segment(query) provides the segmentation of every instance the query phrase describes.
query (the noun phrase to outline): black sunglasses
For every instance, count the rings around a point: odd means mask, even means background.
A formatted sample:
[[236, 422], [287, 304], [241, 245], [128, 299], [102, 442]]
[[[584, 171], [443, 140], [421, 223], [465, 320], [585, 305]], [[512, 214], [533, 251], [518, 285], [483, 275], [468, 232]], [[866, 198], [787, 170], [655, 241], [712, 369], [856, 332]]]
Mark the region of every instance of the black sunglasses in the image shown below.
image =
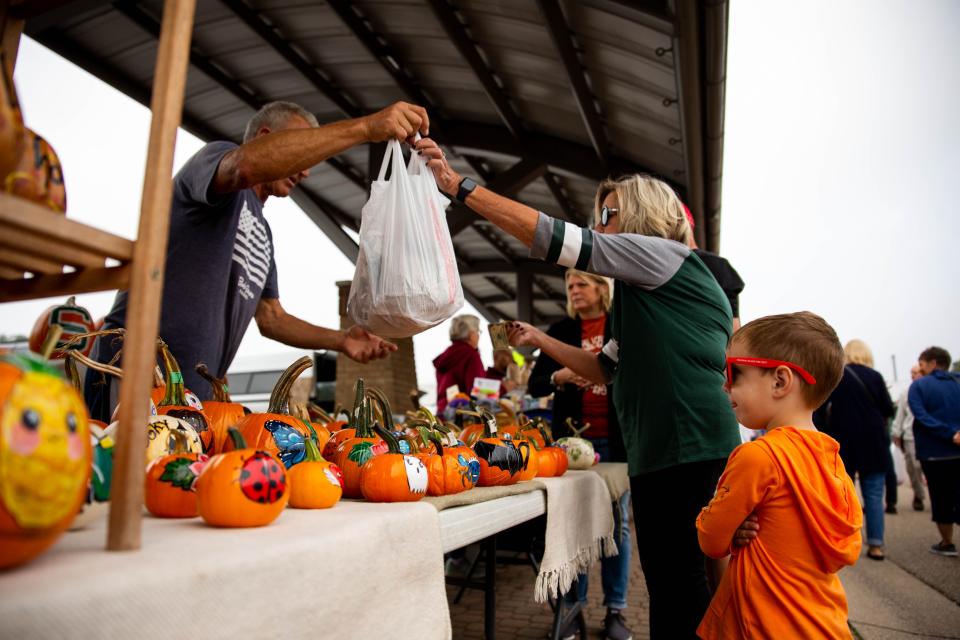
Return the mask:
[[619, 210], [618, 208], [610, 208], [605, 205], [601, 207], [600, 214], [600, 225], [605, 227], [609, 224], [610, 218], [618, 214]]

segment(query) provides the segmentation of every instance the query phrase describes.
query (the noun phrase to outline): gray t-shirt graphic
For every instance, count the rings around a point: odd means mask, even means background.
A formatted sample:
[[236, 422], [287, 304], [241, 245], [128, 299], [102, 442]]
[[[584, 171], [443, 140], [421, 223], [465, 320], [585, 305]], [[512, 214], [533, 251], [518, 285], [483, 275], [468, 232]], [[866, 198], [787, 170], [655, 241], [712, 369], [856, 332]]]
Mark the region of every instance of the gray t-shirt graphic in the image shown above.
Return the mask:
[[[211, 396], [209, 385], [194, 373], [197, 362], [205, 362], [218, 377], [226, 374], [260, 299], [278, 298], [277, 276], [270, 228], [262, 212], [262, 204], [252, 189], [226, 194], [214, 194], [210, 189], [217, 168], [223, 156], [238, 145], [228, 142], [211, 142], [204, 147], [187, 162], [175, 176], [159, 334], [169, 345], [183, 372], [185, 385], [205, 401]], [[125, 326], [127, 291], [120, 291], [106, 320], [106, 328]], [[116, 351], [116, 346], [100, 341], [95, 355], [99, 361], [108, 361]]]

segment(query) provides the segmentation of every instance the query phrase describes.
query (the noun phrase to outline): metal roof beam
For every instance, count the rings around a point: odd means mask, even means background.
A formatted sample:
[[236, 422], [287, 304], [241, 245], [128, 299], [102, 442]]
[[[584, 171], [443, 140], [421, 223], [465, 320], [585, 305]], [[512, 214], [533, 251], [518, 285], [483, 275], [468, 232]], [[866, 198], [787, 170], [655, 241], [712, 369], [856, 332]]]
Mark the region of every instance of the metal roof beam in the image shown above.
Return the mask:
[[532, 272], [538, 275], [558, 277], [563, 277], [564, 268], [540, 260], [528, 259], [519, 259], [514, 261], [500, 260], [480, 260], [472, 262], [465, 269], [461, 271], [461, 275], [486, 275], [502, 273], [513, 273], [521, 269]]
[[522, 137], [524, 129], [522, 122], [503, 90], [501, 84], [487, 65], [474, 41], [470, 38], [464, 25], [451, 5], [445, 0], [429, 0], [430, 6], [453, 44], [471, 68], [506, 126], [515, 138]]
[[546, 172], [543, 177], [544, 181], [561, 210], [566, 220], [578, 224], [583, 224], [583, 222], [575, 209], [574, 209], [569, 200], [563, 192], [563, 188], [560, 182], [560, 178], [554, 174]]
[[563, 63], [577, 105], [594, 149], [601, 164], [606, 164], [609, 151], [609, 142], [596, 103], [596, 99], [588, 84], [586, 70], [581, 61], [573, 41], [572, 34], [569, 28], [558, 0], [538, 0], [539, 8], [546, 21], [547, 29]]
[[257, 34], [275, 51], [282, 57], [322, 94], [336, 106], [346, 117], [355, 118], [361, 116], [364, 112], [332, 82], [322, 75], [315, 66], [291, 47], [286, 39], [277, 33], [276, 28], [265, 21], [261, 12], [256, 11], [240, 0], [221, 0], [236, 16]]
[[[359, 248], [356, 242], [343, 229], [337, 218], [345, 214], [333, 205], [316, 194], [299, 186], [290, 196], [293, 200], [315, 224], [334, 244], [349, 259], [356, 264]], [[346, 220], [350, 220], [348, 215]]]
[[[486, 296], [481, 299], [484, 304], [498, 304], [515, 302], [516, 298], [516, 294], [514, 293], [508, 294], [504, 293], [490, 296]], [[540, 295], [534, 294], [533, 299], [534, 302], [554, 302], [556, 299]]]
[[[514, 196], [526, 186], [546, 173], [546, 165], [540, 160], [528, 158], [520, 161], [488, 182], [486, 188], [499, 194], [509, 197]], [[463, 204], [455, 203], [448, 214], [448, 225], [451, 235], [455, 236], [476, 222], [484, 219]]]

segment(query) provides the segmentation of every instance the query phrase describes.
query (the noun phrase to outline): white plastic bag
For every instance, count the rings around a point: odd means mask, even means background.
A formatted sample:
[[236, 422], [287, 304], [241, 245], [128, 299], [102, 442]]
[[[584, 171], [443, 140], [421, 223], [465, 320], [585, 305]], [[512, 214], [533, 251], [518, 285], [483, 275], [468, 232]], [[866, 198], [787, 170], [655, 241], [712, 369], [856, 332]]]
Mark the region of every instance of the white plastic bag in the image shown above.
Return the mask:
[[[419, 154], [413, 153], [408, 167], [404, 166], [400, 143], [393, 139], [387, 146], [378, 179], [372, 184], [370, 198], [362, 210], [358, 258], [347, 306], [347, 313], [357, 324], [379, 335], [390, 338], [409, 337], [441, 323], [463, 307], [463, 295], [451, 238], [444, 213], [449, 201], [438, 189], [432, 172]], [[392, 167], [390, 179], [384, 180], [388, 166]]]

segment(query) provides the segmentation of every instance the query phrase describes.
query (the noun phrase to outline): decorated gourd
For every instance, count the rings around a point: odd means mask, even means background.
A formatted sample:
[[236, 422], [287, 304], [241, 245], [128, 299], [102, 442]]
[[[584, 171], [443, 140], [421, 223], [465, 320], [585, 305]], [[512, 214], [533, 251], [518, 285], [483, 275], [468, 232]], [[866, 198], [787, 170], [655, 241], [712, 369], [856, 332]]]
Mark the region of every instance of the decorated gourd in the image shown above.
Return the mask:
[[483, 436], [475, 442], [472, 448], [480, 463], [478, 486], [493, 486], [514, 484], [519, 481], [520, 475], [529, 457], [529, 444], [524, 441], [516, 445], [511, 441], [502, 439], [497, 436], [497, 428], [495, 418], [487, 409], [481, 408], [479, 416], [483, 423]]
[[256, 527], [268, 525], [276, 519], [287, 505], [289, 498], [286, 471], [282, 462], [268, 452], [247, 447], [240, 432], [234, 427], [228, 431], [233, 450], [211, 457], [201, 472], [195, 487], [197, 493], [199, 514], [207, 524], [219, 527]]
[[563, 437], [556, 441], [556, 445], [565, 451], [570, 469], [583, 470], [588, 469], [595, 464], [595, 453], [593, 445], [590, 441], [579, 436], [585, 431], [590, 428], [589, 422], [579, 429], [575, 427], [571, 418], [567, 418], [567, 424], [575, 436]]
[[16, 92], [12, 79], [12, 65], [8, 64], [4, 52], [0, 50], [0, 176], [5, 176], [16, 167], [17, 161], [22, 153], [24, 142], [24, 126]]
[[198, 502], [195, 486], [200, 473], [209, 459], [206, 455], [189, 451], [189, 443], [182, 432], [173, 432], [179, 451], [153, 460], [146, 468], [144, 503], [149, 512], [156, 517], [169, 518], [190, 518], [198, 515]]
[[307, 408], [306, 403], [295, 403], [291, 400], [290, 405], [290, 413], [301, 421], [302, 424], [307, 430], [317, 446], [319, 452], [324, 447], [331, 437], [331, 433], [327, 428], [325, 424], [321, 422], [313, 422], [311, 419], [311, 413]]
[[195, 368], [196, 373], [210, 383], [214, 398], [203, 403], [203, 411], [213, 435], [213, 451], [216, 453], [220, 452], [227, 437], [227, 431], [230, 427], [234, 426], [250, 412], [246, 407], [239, 403], [232, 402], [227, 384], [225, 380], [213, 376], [204, 363], [198, 363]]
[[[147, 444], [145, 454], [145, 463], [148, 464], [155, 459], [175, 453], [180, 450], [179, 439], [180, 434], [187, 440], [186, 448], [190, 453], [204, 453], [203, 444], [199, 434], [195, 431], [190, 423], [169, 415], [157, 415], [150, 418], [147, 424]], [[120, 424], [116, 422], [112, 425]]]
[[428, 474], [423, 462], [414, 456], [401, 453], [397, 439], [387, 430], [375, 424], [374, 429], [377, 435], [387, 443], [387, 452], [370, 458], [363, 465], [361, 472], [361, 486], [363, 498], [371, 502], [407, 502], [420, 500], [426, 494], [428, 487]]
[[294, 508], [317, 509], [331, 508], [341, 499], [343, 482], [341, 470], [334, 464], [326, 461], [320, 456], [319, 448], [311, 437], [306, 442], [306, 457], [304, 461], [291, 468], [288, 473], [288, 482], [290, 490], [289, 505]]
[[158, 340], [158, 345], [166, 372], [164, 397], [157, 405], [157, 411], [159, 416], [170, 416], [184, 421], [190, 424], [199, 435], [203, 446], [203, 452], [208, 454], [214, 451], [214, 432], [211, 430], [201, 407], [191, 406], [186, 397], [182, 374], [179, 366], [165, 342]]
[[[80, 529], [100, 518], [106, 516], [109, 504], [112, 478], [113, 456], [117, 426], [113, 424], [109, 426], [102, 422], [88, 418], [91, 447], [91, 471], [88, 488], [81, 510], [71, 524], [71, 530]], [[117, 375], [119, 369], [92, 361], [77, 351], [68, 351], [63, 363], [67, 377], [82, 398], [82, 386], [76, 365], [77, 361], [102, 372]]]
[[[95, 323], [90, 313], [87, 309], [76, 304], [75, 297], [71, 296], [64, 304], [51, 306], [37, 319], [29, 337], [29, 349], [35, 353], [39, 353], [52, 325], [62, 326], [63, 332], [51, 357], [57, 359], [63, 358], [67, 349], [80, 351], [83, 355], [89, 355], [94, 342], [94, 337], [87, 335], [95, 331]], [[82, 336], [77, 340], [72, 340], [76, 336]]]
[[[267, 411], [263, 413], [250, 413], [234, 426], [251, 447], [266, 451], [280, 459], [286, 469], [303, 461], [306, 456], [306, 439], [312, 436], [303, 421], [289, 414], [289, 395], [293, 383], [312, 363], [311, 357], [304, 356], [292, 364], [282, 373], [271, 394]], [[224, 450], [233, 450], [233, 441], [229, 438], [224, 444]]]
[[415, 455], [422, 461], [427, 469], [428, 477], [428, 495], [436, 496], [457, 494], [473, 488], [479, 479], [480, 465], [473, 451], [465, 447], [456, 447], [448, 448], [443, 445], [441, 437], [436, 433], [431, 432], [422, 436], [435, 447], [435, 453], [422, 452]]
[[13, 169], [6, 173], [3, 182], [3, 191], [42, 205], [58, 213], [65, 213], [67, 204], [62, 168], [57, 154], [47, 141], [30, 129], [25, 127], [20, 157]]
[[[361, 469], [368, 460], [387, 451], [387, 443], [374, 431], [373, 400], [367, 392], [360, 399], [359, 409], [355, 405], [353, 419], [356, 426], [354, 435], [340, 444], [336, 450], [331, 461], [341, 469], [343, 476], [344, 498], [361, 498], [362, 492]], [[358, 391], [364, 389], [363, 380], [359, 379], [357, 383]]]
[[26, 563], [52, 545], [76, 516], [87, 492], [91, 461], [90, 437], [86, 410], [78, 393], [40, 358], [25, 354], [5, 356], [0, 362], [0, 569]]

